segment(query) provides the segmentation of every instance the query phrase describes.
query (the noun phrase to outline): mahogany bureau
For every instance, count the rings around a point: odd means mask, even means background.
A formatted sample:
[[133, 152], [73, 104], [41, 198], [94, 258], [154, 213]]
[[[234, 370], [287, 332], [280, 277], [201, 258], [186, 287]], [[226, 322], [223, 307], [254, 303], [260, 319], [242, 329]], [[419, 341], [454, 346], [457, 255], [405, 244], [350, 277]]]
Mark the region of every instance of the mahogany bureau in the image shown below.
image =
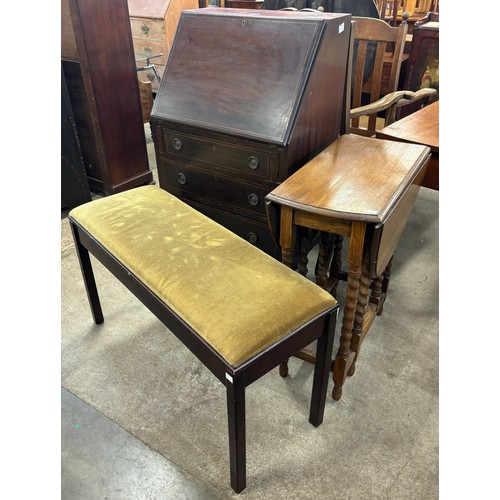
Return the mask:
[[330, 14], [213, 8], [182, 11], [177, 31], [151, 115], [151, 123], [156, 154], [160, 186], [277, 259], [280, 254], [269, 229], [264, 196], [339, 136], [346, 72], [351, 16], [347, 14]]

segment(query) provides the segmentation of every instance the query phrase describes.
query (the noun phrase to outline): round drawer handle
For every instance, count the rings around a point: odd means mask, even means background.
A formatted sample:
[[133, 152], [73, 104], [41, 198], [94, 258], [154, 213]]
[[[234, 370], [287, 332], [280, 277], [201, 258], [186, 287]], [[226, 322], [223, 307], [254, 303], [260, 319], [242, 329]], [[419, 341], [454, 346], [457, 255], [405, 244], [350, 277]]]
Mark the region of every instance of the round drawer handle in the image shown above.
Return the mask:
[[247, 235], [247, 241], [248, 241], [253, 244], [255, 244], [258, 242], [258, 238], [257, 234], [253, 232], [249, 232]]
[[172, 145], [174, 149], [178, 151], [182, 149], [182, 141], [178, 138], [174, 138], [172, 141]]
[[258, 168], [259, 166], [259, 159], [255, 156], [250, 156], [247, 161], [247, 163], [250, 169], [254, 170]]
[[258, 205], [259, 201], [259, 199], [258, 195], [251, 193], [248, 197], [248, 201], [250, 204], [250, 205], [254, 206]]
[[142, 30], [144, 34], [148, 34], [150, 30], [150, 28], [145, 24], [144, 23], [141, 27], [141, 31]]
[[187, 180], [186, 176], [182, 173], [178, 173], [177, 176], [177, 181], [182, 185], [186, 184]]
[[147, 73], [147, 77], [151, 82], [155, 79], [155, 75], [152, 73]]

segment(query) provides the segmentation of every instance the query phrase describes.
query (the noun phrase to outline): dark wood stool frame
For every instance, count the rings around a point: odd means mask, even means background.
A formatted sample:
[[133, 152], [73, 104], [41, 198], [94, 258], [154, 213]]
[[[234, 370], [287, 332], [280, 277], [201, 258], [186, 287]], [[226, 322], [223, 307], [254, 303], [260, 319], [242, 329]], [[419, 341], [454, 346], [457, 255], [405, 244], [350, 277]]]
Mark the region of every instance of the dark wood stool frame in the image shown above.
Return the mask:
[[99, 324], [104, 321], [89, 253], [93, 255], [150, 310], [180, 341], [226, 386], [229, 435], [231, 487], [239, 494], [246, 486], [246, 442], [245, 419], [245, 388], [300, 350], [317, 340], [317, 345], [309, 419], [310, 423], [317, 427], [322, 423], [323, 419], [338, 308], [338, 304], [325, 311], [303, 326], [267, 348], [235, 369], [231, 366], [194, 330], [104, 247], [87, 231], [73, 219], [69, 217], [70, 224], [92, 314], [95, 323]]

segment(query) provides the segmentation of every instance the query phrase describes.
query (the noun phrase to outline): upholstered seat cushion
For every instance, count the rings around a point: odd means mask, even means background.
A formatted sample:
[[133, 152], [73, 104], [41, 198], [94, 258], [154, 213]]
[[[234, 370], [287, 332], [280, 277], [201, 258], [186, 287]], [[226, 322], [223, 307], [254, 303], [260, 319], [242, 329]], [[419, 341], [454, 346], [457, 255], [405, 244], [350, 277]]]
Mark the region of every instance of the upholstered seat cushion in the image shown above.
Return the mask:
[[327, 292], [157, 186], [144, 186], [96, 200], [73, 209], [69, 216], [89, 233], [189, 325], [232, 366], [236, 368], [285, 336], [336, 304], [335, 299]]

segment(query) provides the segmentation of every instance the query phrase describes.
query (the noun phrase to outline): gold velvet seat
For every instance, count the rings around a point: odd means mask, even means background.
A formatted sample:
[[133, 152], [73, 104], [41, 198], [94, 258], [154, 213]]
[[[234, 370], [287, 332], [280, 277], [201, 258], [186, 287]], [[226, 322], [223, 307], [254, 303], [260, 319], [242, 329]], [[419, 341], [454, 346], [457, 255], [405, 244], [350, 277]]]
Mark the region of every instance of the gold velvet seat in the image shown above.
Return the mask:
[[226, 386], [229, 434], [231, 485], [237, 493], [246, 487], [245, 388], [299, 350], [316, 341], [316, 363], [314, 370], [309, 420], [315, 426], [320, 425], [323, 419], [338, 304], [332, 296], [313, 283], [158, 187], [144, 186], [81, 205], [70, 212], [69, 219], [94, 321], [98, 324], [104, 321], [90, 258], [90, 252], [151, 310], [205, 365]]
[[145, 186], [113, 196], [109, 196], [76, 208], [70, 213], [71, 217], [87, 230], [163, 301], [190, 325], [233, 367], [237, 367], [329, 307], [336, 303], [331, 295], [259, 250], [158, 187]]

